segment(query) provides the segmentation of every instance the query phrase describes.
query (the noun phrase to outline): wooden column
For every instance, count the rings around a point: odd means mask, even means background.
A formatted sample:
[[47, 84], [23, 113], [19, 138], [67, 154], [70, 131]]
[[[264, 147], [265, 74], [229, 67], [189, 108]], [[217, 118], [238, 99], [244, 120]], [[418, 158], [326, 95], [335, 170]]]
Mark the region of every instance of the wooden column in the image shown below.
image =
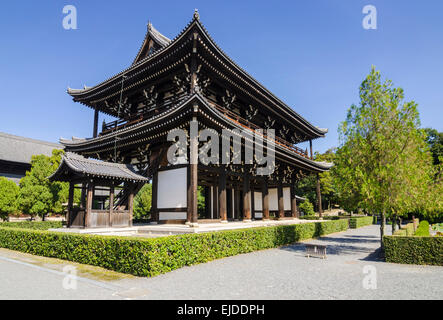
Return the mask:
[[83, 209], [87, 208], [86, 207], [86, 189], [87, 185], [86, 183], [82, 183], [81, 195], [80, 200], [80, 207]]
[[115, 194], [115, 189], [113, 184], [110, 188], [109, 206], [109, 226], [112, 227], [113, 213], [114, 204]]
[[268, 182], [266, 178], [263, 179], [262, 188], [262, 219], [265, 220], [269, 220], [269, 199]]
[[132, 219], [133, 221], [133, 211], [134, 193], [134, 186], [133, 184], [129, 184], [129, 192], [128, 201], [129, 219], [129, 225], [131, 228], [133, 224]]
[[157, 223], [159, 222], [159, 214], [157, 205], [158, 199], [158, 171], [156, 167], [154, 170], [152, 181], [152, 192], [151, 211], [151, 221]]
[[320, 186], [320, 178], [318, 172], [317, 174], [317, 178], [316, 191], [317, 195], [318, 205], [319, 216], [322, 217], [322, 212], [323, 214], [322, 207], [321, 193]]
[[238, 188], [237, 186], [233, 188], [234, 192], [233, 193], [234, 211], [232, 215], [234, 219], [238, 219], [240, 220], [242, 216], [242, 212], [241, 214], [240, 209], [241, 193], [239, 187]]
[[94, 112], [94, 116], [93, 133], [93, 138], [96, 138], [98, 134], [98, 126], [99, 110], [97, 109], [96, 108]]
[[69, 184], [69, 190], [68, 203], [66, 219], [67, 223], [67, 227], [70, 227], [71, 225], [71, 220], [70, 222], [71, 217], [71, 213], [73, 208], [74, 188], [74, 184], [75, 183], [71, 182]]
[[255, 219], [255, 199], [254, 188], [251, 188], [251, 197], [250, 201], [251, 205], [251, 219]]
[[251, 194], [250, 181], [250, 177], [249, 173], [246, 173], [243, 178], [243, 221], [251, 221]]
[[214, 220], [219, 218], [218, 209], [218, 186], [216, 185], [214, 185], [212, 189], [213, 193], [212, 205], [213, 213], [212, 212]]
[[313, 139], [309, 140], [310, 146], [310, 157], [312, 161], [313, 158], [313, 151], [312, 140]]
[[277, 191], [278, 189], [278, 218], [280, 219], [284, 218], [284, 205], [283, 192], [283, 188], [282, 183], [283, 182], [279, 181]]
[[[198, 192], [198, 132], [192, 134], [191, 131], [190, 140], [190, 162], [188, 167], [189, 175], [188, 188], [187, 211], [187, 223], [196, 224], [198, 223], [198, 202], [197, 198]], [[197, 118], [194, 116], [192, 121], [196, 123]]]
[[290, 188], [291, 194], [291, 216], [294, 218], [299, 218], [298, 214], [297, 205], [295, 189], [295, 187], [292, 183]]
[[220, 170], [219, 180], [218, 195], [218, 200], [219, 214], [221, 222], [227, 222], [226, 191], [226, 169], [224, 165], [221, 165]]
[[90, 217], [92, 209], [93, 200], [94, 188], [93, 182], [90, 181], [88, 184], [87, 198], [86, 201], [85, 220], [85, 228], [90, 227]]

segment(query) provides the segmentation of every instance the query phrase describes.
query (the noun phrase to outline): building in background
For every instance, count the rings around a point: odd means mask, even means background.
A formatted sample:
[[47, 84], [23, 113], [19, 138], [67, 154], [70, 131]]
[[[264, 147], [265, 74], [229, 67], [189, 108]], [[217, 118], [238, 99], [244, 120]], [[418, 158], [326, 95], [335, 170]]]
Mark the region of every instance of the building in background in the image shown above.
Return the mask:
[[54, 143], [22, 137], [0, 132], [0, 176], [3, 176], [13, 181], [18, 184], [21, 178], [25, 176], [27, 170], [30, 170], [31, 166], [31, 159], [33, 155], [43, 154], [47, 156], [51, 156], [54, 149], [60, 149], [64, 148], [60, 144]]

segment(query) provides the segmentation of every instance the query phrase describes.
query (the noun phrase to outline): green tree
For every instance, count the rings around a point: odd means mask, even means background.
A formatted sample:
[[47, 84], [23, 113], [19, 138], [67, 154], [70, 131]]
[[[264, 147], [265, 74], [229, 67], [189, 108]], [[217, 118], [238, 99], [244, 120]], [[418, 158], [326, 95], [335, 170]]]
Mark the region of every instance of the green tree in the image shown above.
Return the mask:
[[13, 182], [9, 180], [4, 177], [0, 177], [0, 218], [3, 220], [8, 220], [9, 215], [17, 211], [17, 199], [19, 191], [19, 187]]
[[[20, 190], [18, 200], [19, 209], [24, 213], [29, 214], [33, 217], [37, 215], [44, 220], [47, 214], [52, 213], [61, 213], [63, 210], [62, 204], [67, 202], [69, 185], [61, 182], [51, 182], [47, 179], [59, 166], [63, 152], [62, 150], [53, 150], [51, 157], [43, 155], [36, 155], [32, 157], [31, 164], [31, 170], [27, 172], [25, 177], [20, 180]], [[79, 190], [75, 193], [75, 199], [79, 199]]]
[[150, 217], [150, 213], [152, 201], [152, 184], [150, 183], [146, 183], [140, 190], [134, 198], [134, 218], [136, 219], [140, 219], [144, 218], [148, 219]]
[[299, 209], [305, 214], [303, 215], [309, 215], [307, 216], [315, 215], [314, 208], [312, 204], [309, 200], [305, 200], [299, 205]]
[[433, 157], [433, 161], [434, 165], [438, 165], [442, 163], [443, 155], [443, 132], [439, 132], [435, 129], [429, 128], [425, 128], [425, 133], [426, 131], [427, 136], [426, 140], [430, 148]]
[[360, 88], [360, 104], [350, 106], [346, 120], [339, 126], [340, 140], [340, 147], [336, 155], [336, 162], [338, 179], [342, 184], [340, 188], [349, 202], [371, 213], [380, 212], [382, 216], [381, 233], [381, 239], [384, 234], [384, 223], [386, 215], [396, 217], [418, 208], [422, 209], [428, 206], [427, 198], [424, 193], [432, 181], [432, 161], [428, 146], [425, 141], [425, 132], [419, 128], [420, 124], [416, 102], [404, 102], [404, 91], [400, 88], [394, 88], [390, 80], [382, 82], [380, 74], [373, 66], [371, 72], [363, 82]]

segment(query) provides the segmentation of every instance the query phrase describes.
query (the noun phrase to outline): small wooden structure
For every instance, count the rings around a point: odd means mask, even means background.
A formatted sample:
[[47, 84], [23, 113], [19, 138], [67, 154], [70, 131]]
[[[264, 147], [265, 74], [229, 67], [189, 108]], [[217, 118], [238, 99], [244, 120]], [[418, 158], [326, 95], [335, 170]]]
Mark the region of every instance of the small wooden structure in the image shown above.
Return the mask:
[[[59, 167], [56, 171], [49, 179], [53, 181], [62, 181], [70, 183], [68, 204], [67, 223], [67, 227], [82, 227], [86, 228], [105, 227], [125, 227], [132, 226], [133, 206], [133, 201], [136, 188], [148, 181], [148, 179], [136, 173], [134, 169], [131, 165], [113, 163], [90, 159], [87, 159], [82, 156], [68, 152], [63, 156]], [[94, 207], [94, 194], [99, 191], [109, 191], [109, 200], [101, 206], [101, 208]], [[82, 191], [81, 197], [80, 206], [74, 207], [74, 190], [78, 184]], [[118, 201], [117, 203], [115, 189], [119, 189], [118, 195]]]

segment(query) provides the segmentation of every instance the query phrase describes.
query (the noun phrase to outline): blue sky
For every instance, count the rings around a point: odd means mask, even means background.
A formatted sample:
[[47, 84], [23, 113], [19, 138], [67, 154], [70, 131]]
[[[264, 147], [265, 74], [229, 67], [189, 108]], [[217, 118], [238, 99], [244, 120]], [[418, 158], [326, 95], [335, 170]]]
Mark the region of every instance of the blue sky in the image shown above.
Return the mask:
[[[66, 87], [79, 88], [85, 85], [92, 86], [119, 72], [132, 62], [144, 37], [148, 20], [165, 35], [172, 38], [191, 20], [194, 8], [199, 8], [201, 20], [220, 47], [235, 61], [266, 87], [316, 126], [330, 128], [327, 137], [314, 142], [314, 150], [323, 151], [338, 144], [337, 126], [344, 119], [350, 104], [359, 102], [358, 87], [373, 64], [388, 78], [404, 89], [408, 100], [415, 100], [419, 105], [422, 125], [443, 131], [443, 1], [356, 0], [248, 1], [88, 1], [12, 1], [3, 3], [0, 15], [1, 62], [0, 83], [0, 131], [55, 142], [61, 137], [89, 137], [92, 133], [93, 111], [73, 101], [66, 93]], [[362, 29], [362, 8], [369, 3], [377, 7], [378, 21], [377, 30]], [[78, 30], [66, 30], [62, 28], [63, 7], [69, 4], [76, 6], [78, 13]]]

